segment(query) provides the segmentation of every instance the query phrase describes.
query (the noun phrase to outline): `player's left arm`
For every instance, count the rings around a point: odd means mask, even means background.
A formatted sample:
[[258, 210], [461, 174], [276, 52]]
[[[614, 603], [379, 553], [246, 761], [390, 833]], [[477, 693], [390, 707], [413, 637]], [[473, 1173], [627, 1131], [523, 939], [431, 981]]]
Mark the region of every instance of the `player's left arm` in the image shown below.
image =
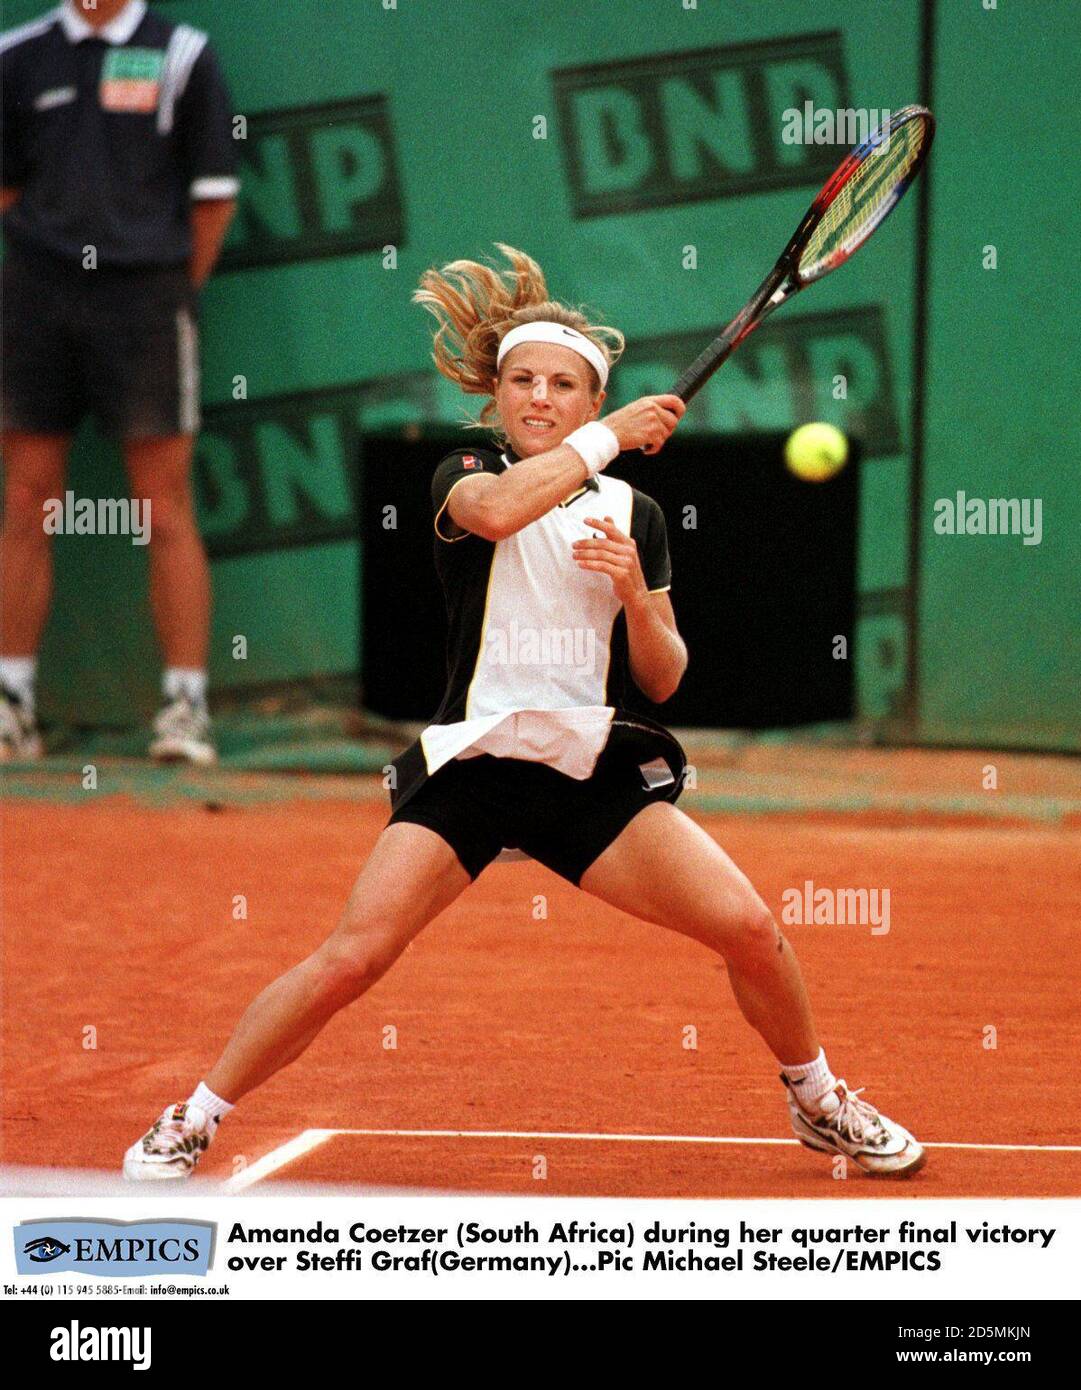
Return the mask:
[[179, 153], [190, 194], [189, 215], [192, 246], [188, 272], [193, 285], [200, 290], [209, 277], [219, 257], [225, 236], [236, 210], [239, 186], [230, 96], [213, 50], [206, 44], [194, 64], [177, 110]]
[[236, 210], [236, 199], [200, 199], [190, 204], [191, 254], [189, 265], [189, 276], [195, 289], [202, 289], [209, 278], [218, 259], [225, 236]]
[[[688, 665], [688, 653], [679, 632], [667, 589], [670, 581], [662, 517], [660, 534], [647, 538], [646, 564], [653, 574], [654, 589], [645, 573], [637, 541], [620, 530], [607, 518], [585, 518], [586, 523], [603, 533], [602, 537], [574, 542], [574, 558], [581, 568], [607, 574], [624, 609], [631, 674], [636, 684], [651, 701], [662, 704], [674, 694]], [[658, 565], [663, 565], [664, 573], [657, 573]], [[656, 582], [664, 578], [663, 586]]]
[[669, 699], [679, 686], [688, 664], [687, 648], [679, 634], [669, 593], [647, 594], [646, 600], [632, 607], [624, 605], [627, 629], [630, 669], [636, 684], [652, 702], [659, 704]]

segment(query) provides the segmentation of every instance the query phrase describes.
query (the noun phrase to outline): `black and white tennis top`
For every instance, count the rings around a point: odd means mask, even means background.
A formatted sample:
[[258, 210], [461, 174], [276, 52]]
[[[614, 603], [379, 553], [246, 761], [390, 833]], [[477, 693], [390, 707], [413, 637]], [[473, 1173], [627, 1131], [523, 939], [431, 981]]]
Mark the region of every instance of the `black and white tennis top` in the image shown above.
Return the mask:
[[586, 516], [608, 517], [636, 542], [646, 584], [652, 594], [670, 589], [671, 569], [663, 514], [654, 500], [620, 479], [603, 474], [588, 480], [562, 502], [513, 535], [494, 543], [458, 527], [447, 511], [453, 488], [481, 471], [499, 475], [519, 461], [514, 452], [465, 447], [442, 459], [432, 479], [435, 561], [444, 592], [448, 617], [448, 685], [439, 709], [416, 742], [395, 761], [397, 785], [390, 794], [395, 810], [431, 775], [451, 760], [484, 755], [540, 761], [575, 779], [588, 779], [615, 728], [633, 732], [634, 745], [653, 770], [644, 774], [651, 786], [673, 784], [672, 799], [678, 796], [685, 762], [679, 743], [659, 724], [625, 707], [633, 699], [625, 616], [608, 575], [581, 569], [573, 559], [572, 542], [602, 534], [585, 523]]

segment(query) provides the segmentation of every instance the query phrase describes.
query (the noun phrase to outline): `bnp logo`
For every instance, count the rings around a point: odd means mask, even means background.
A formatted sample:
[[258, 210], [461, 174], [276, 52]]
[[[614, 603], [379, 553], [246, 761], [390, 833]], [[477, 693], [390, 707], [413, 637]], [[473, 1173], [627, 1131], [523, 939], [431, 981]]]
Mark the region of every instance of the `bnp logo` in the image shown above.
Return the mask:
[[237, 217], [232, 224], [221, 263], [224, 270], [352, 254], [404, 241], [404, 218], [393, 134], [386, 97], [376, 95], [316, 106], [277, 109], [235, 119], [234, 132], [241, 165], [241, 187]]
[[811, 102], [815, 108], [846, 108], [849, 103], [840, 32], [832, 31], [555, 71], [553, 77], [568, 176], [576, 213], [580, 218], [821, 183], [838, 161], [836, 147], [785, 141], [784, 112]]
[[[865, 457], [895, 456], [902, 447], [897, 393], [883, 307], [868, 305], [775, 317], [760, 328], [739, 352], [695, 399], [690, 408], [691, 427], [714, 433], [788, 430], [803, 418], [829, 420], [861, 438]], [[694, 330], [631, 340], [621, 361], [612, 399], [617, 406], [641, 396], [663, 391], [708, 338], [710, 331], [705, 324]], [[844, 394], [838, 394], [833, 383], [844, 381]]]

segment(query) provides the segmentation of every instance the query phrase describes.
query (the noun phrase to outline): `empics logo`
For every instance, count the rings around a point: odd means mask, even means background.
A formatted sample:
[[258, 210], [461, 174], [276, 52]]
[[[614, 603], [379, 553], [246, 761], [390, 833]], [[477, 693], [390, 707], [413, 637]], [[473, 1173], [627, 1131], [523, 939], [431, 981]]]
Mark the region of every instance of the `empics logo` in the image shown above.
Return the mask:
[[16, 1269], [21, 1274], [39, 1274], [44, 1263], [50, 1265], [50, 1272], [64, 1271], [113, 1277], [168, 1273], [206, 1276], [211, 1265], [216, 1228], [213, 1223], [185, 1220], [141, 1221], [130, 1223], [88, 1219], [42, 1220], [19, 1223], [14, 1229]]
[[134, 1370], [144, 1371], [150, 1368], [152, 1355], [151, 1347], [152, 1329], [148, 1327], [111, 1327], [83, 1326], [73, 1319], [68, 1325], [54, 1327], [51, 1332], [50, 1356], [53, 1361], [117, 1361], [131, 1363]]
[[70, 1246], [49, 1237], [40, 1237], [26, 1244], [24, 1251], [30, 1260], [36, 1263], [50, 1263], [64, 1254], [70, 1253]]

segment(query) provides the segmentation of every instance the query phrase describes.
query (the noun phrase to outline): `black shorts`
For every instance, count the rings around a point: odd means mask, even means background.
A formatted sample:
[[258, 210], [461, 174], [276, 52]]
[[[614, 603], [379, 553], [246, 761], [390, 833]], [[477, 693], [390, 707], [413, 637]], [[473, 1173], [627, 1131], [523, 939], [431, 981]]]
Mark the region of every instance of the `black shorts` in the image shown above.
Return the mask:
[[419, 824], [436, 832], [452, 847], [472, 880], [505, 849], [518, 849], [577, 886], [583, 874], [643, 807], [660, 800], [674, 800], [679, 793], [679, 785], [648, 789], [633, 752], [615, 744], [603, 751], [591, 778], [577, 780], [539, 762], [485, 755], [450, 761], [428, 779], [387, 821]]
[[50, 258], [44, 260], [10, 248], [2, 270], [2, 423], [5, 430], [44, 434], [72, 434], [87, 415], [94, 415], [104, 431], [124, 439], [196, 433], [199, 423], [197, 298], [184, 268], [83, 270], [80, 265]]

